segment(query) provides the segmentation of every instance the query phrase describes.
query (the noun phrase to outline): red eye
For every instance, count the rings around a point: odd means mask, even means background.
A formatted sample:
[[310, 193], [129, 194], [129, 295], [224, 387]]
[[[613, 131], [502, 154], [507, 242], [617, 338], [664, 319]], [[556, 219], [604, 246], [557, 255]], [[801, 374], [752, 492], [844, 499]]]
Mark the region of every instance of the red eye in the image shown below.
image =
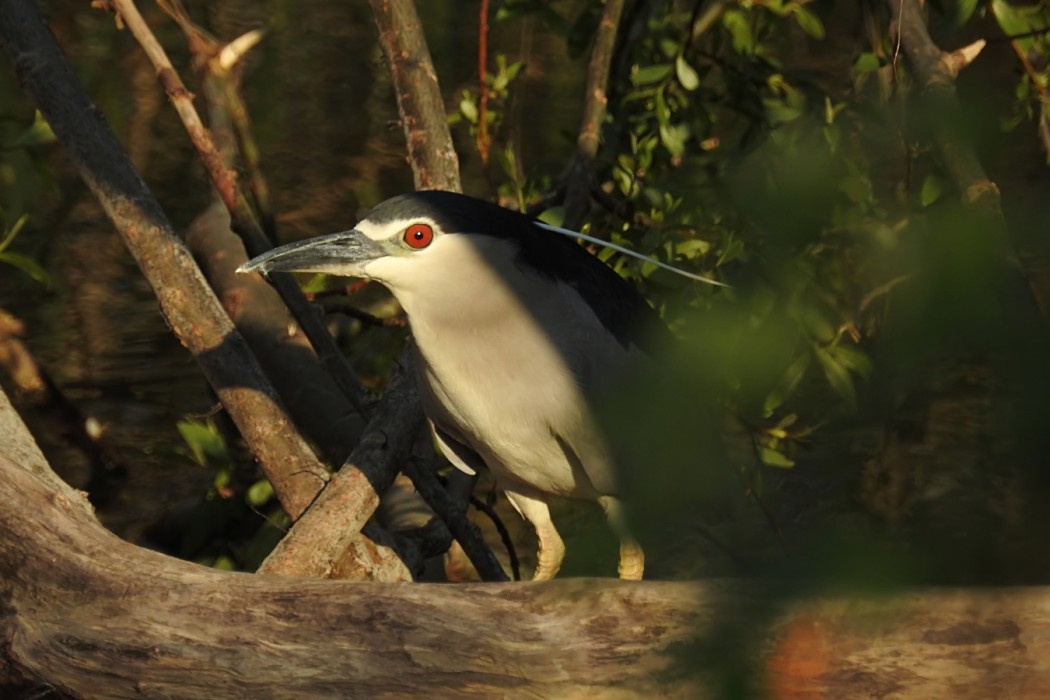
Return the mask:
[[432, 227], [430, 225], [422, 223], [418, 223], [410, 226], [406, 229], [404, 234], [403, 239], [408, 246], [415, 249], [421, 249], [425, 248], [432, 242], [434, 235]]

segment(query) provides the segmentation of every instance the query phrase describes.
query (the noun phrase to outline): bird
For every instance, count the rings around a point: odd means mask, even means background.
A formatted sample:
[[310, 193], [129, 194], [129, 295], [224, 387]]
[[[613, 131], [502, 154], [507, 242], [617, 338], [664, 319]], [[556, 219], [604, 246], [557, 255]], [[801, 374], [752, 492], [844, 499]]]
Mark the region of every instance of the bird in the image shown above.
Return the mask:
[[316, 272], [373, 280], [386, 286], [405, 311], [413, 340], [414, 364], [424, 412], [438, 448], [456, 468], [472, 475], [486, 468], [512, 505], [534, 528], [538, 544], [534, 581], [554, 578], [561, 565], [566, 547], [551, 518], [549, 503], [557, 497], [598, 502], [620, 543], [618, 574], [622, 579], [642, 579], [645, 556], [627, 523], [618, 474], [622, 462], [601, 428], [598, 411], [617, 383], [647, 368], [664, 336], [670, 333], [656, 312], [632, 285], [572, 238], [601, 242], [481, 199], [449, 191], [425, 190], [394, 196], [369, 211], [352, 229], [286, 244], [256, 257], [239, 267], [239, 273]]

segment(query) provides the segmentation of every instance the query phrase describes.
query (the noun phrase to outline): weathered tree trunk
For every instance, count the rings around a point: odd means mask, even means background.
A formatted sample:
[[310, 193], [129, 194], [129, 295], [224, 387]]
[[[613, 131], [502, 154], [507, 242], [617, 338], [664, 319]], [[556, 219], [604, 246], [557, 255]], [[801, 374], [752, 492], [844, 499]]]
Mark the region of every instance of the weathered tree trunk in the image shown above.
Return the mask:
[[934, 590], [867, 599], [836, 598], [789, 604], [761, 591], [777, 589], [737, 582], [674, 583], [571, 579], [539, 584], [419, 585], [322, 581], [222, 572], [180, 561], [123, 542], [98, 525], [85, 498], [56, 478], [0, 392], [0, 683], [0, 697], [202, 698], [207, 697], [296, 698], [333, 697], [638, 697], [703, 697], [723, 695], [725, 668], [744, 667], [759, 694], [783, 698], [1050, 698], [1050, 592], [1046, 589]]

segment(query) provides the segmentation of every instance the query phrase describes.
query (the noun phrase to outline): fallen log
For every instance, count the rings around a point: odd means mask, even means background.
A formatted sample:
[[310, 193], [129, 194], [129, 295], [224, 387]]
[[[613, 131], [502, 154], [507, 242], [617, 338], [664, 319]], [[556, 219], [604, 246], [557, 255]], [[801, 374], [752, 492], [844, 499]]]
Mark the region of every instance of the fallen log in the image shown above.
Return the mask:
[[56, 478], [0, 392], [0, 596], [0, 697], [202, 698], [404, 697], [418, 694], [433, 697], [703, 697], [723, 695], [728, 684], [744, 683], [766, 697], [1050, 698], [1050, 589], [926, 589], [876, 597], [837, 596], [793, 601], [775, 593], [786, 587], [739, 581], [631, 583], [610, 579], [567, 579], [544, 583], [446, 585], [359, 583], [222, 572], [175, 559], [121, 541], [98, 524], [85, 497]]

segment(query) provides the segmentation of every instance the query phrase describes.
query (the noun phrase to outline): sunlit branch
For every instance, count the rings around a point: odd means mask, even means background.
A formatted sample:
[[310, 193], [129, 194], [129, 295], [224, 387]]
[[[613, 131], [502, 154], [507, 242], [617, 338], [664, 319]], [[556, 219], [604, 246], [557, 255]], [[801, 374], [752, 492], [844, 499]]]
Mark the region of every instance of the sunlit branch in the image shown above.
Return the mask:
[[568, 176], [565, 200], [564, 227], [575, 230], [581, 227], [588, 211], [593, 179], [593, 167], [601, 142], [601, 129], [606, 115], [609, 74], [624, 5], [623, 0], [608, 0], [604, 6], [596, 35], [588, 68], [582, 120], [577, 139], [576, 155]]

